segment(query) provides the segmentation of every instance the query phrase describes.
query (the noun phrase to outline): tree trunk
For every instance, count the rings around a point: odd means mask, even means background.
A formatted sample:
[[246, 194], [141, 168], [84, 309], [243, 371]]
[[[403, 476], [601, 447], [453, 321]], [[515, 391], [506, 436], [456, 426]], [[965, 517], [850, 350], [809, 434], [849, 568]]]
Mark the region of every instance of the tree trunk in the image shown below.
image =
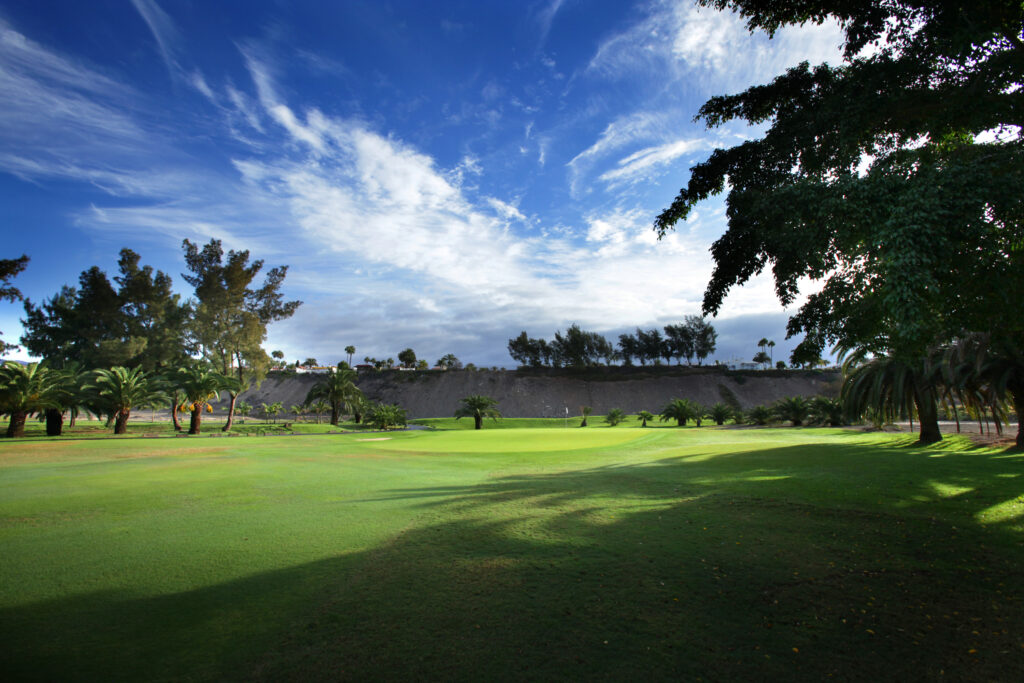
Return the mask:
[[109, 412], [104, 426], [108, 429], [112, 428], [113, 426], [116, 414], [113, 412]]
[[[340, 406], [336, 403], [332, 402], [331, 407], [331, 413], [330, 424], [334, 426], [338, 426], [340, 419]], [[318, 416], [318, 423], [319, 421], [319, 414]]]
[[202, 414], [202, 410], [201, 406], [192, 409], [188, 434], [192, 435], [196, 435], [200, 434]]
[[1013, 398], [1013, 405], [1017, 416], [1018, 424], [1018, 430], [1016, 438], [1016, 447], [1019, 449], [1024, 449], [1024, 380], [1017, 382], [1010, 382], [1007, 387]]
[[62, 435], [63, 419], [64, 421], [63, 411], [58, 409], [50, 408], [46, 410], [46, 432], [47, 436], [58, 436]]
[[228, 432], [232, 428], [234, 412], [238, 394], [229, 392], [230, 399], [227, 420], [222, 430], [224, 432]]
[[682, 418], [677, 418], [677, 426], [680, 427], [684, 426], [686, 424], [686, 420]]
[[178, 391], [174, 391], [171, 396], [172, 398], [171, 414], [173, 427], [175, 431], [181, 431], [182, 427], [179, 420], [178, 413]]
[[19, 438], [24, 436], [25, 425], [27, 418], [27, 411], [21, 410], [15, 410], [10, 413], [10, 422], [6, 434], [8, 438]]
[[925, 445], [941, 441], [941, 433], [939, 429], [937, 404], [934, 387], [929, 386], [915, 391], [914, 399], [917, 410], [920, 430], [918, 443]]
[[78, 410], [76, 407], [72, 407], [69, 412], [70, 416], [69, 427], [73, 428], [75, 427], [78, 414]]
[[482, 416], [478, 414], [474, 416], [474, 430], [478, 430], [482, 429]]
[[130, 409], [122, 410], [116, 415], [114, 427], [114, 434], [127, 434], [127, 425], [130, 415]]

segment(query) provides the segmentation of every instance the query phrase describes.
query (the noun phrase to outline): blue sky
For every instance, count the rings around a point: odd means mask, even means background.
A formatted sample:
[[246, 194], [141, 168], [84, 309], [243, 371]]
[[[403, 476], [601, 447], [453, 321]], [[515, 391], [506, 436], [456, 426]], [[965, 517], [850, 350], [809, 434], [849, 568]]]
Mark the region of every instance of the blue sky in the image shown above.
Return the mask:
[[[352, 343], [358, 356], [392, 357], [408, 346], [431, 362], [448, 352], [479, 365], [512, 365], [505, 343], [522, 330], [545, 338], [573, 323], [615, 338], [622, 331], [673, 323], [697, 311], [712, 266], [707, 249], [725, 226], [721, 200], [708, 202], [660, 244], [649, 226], [688, 178], [688, 169], [718, 146], [731, 146], [760, 132], [736, 124], [709, 131], [692, 118], [705, 99], [760, 83], [801, 60], [838, 62], [841, 33], [832, 25], [787, 28], [773, 38], [749, 34], [734, 15], [698, 9], [688, 2], [558, 0], [491, 2], [211, 2], [164, 0], [36, 0], [0, 3], [0, 203], [5, 259], [28, 253], [32, 262], [14, 284], [37, 302], [94, 264], [113, 274], [119, 248], [131, 247], [148, 263], [171, 274], [185, 296], [181, 242], [222, 239], [226, 248], [249, 250], [269, 266], [287, 264], [286, 296], [306, 302], [292, 319], [272, 325], [266, 348], [334, 363]], [[775, 300], [769, 278], [763, 277], [732, 293], [715, 324], [720, 332], [718, 358], [751, 357], [761, 336], [776, 340], [775, 356], [785, 358], [794, 341], [783, 341], [786, 314]], [[20, 336], [21, 305], [0, 303], [0, 328], [8, 342]]]

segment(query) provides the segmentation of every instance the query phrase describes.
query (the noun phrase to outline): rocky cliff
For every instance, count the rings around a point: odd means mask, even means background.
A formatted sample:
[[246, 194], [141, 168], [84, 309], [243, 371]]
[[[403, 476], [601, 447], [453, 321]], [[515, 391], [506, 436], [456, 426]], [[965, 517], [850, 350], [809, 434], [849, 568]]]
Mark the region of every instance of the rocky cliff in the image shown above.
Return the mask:
[[[470, 371], [372, 372], [360, 374], [358, 385], [370, 400], [398, 404], [406, 409], [410, 418], [452, 416], [461, 398], [475, 393], [494, 397], [505, 417], [563, 417], [567, 407], [570, 414], [578, 415], [580, 406], [591, 406], [596, 414], [604, 414], [615, 407], [630, 413], [646, 410], [656, 413], [672, 398], [688, 398], [706, 406], [719, 402], [736, 403], [745, 409], [789, 396], [835, 395], [838, 384], [838, 373], [823, 371], [730, 371], [713, 367], [660, 366], [649, 368], [544, 369], [509, 371]], [[283, 402], [285, 412], [292, 404], [300, 404], [318, 378], [314, 375], [289, 375], [271, 374], [260, 387], [244, 393], [242, 399], [258, 408], [262, 403]]]

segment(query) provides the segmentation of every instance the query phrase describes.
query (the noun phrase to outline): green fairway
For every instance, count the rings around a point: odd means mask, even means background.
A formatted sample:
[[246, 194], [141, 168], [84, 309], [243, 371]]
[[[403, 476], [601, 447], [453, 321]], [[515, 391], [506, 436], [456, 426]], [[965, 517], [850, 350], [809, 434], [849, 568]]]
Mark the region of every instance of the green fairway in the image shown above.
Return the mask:
[[667, 678], [752, 679], [837, 678], [1014, 680], [1024, 668], [1024, 455], [974, 448], [956, 437], [926, 450], [905, 437], [838, 430], [682, 428], [490, 429], [346, 434], [282, 436], [0, 442], [0, 673], [5, 680], [597, 679]]

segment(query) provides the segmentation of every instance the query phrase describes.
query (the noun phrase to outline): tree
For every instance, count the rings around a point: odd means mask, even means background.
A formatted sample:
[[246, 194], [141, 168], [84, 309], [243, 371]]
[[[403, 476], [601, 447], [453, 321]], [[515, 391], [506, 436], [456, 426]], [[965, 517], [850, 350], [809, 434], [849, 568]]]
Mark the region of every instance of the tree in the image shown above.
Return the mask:
[[773, 340], [772, 341], [768, 341], [766, 345], [769, 350], [770, 359], [769, 364], [774, 363], [773, 356], [773, 350], [776, 344]]
[[680, 399], [676, 398], [671, 400], [660, 412], [660, 422], [668, 421], [673, 419], [677, 421], [677, 426], [685, 426], [690, 419], [696, 420], [703, 413], [699, 405], [688, 399]]
[[356, 347], [352, 345], [345, 346], [345, 352], [348, 356], [348, 365], [351, 366], [352, 362], [352, 356], [356, 351]]
[[262, 408], [265, 418], [265, 420], [269, 418], [276, 424], [276, 418], [277, 416], [283, 408], [283, 403], [279, 401], [270, 404], [264, 403], [262, 404]]
[[[1020, 3], [991, 0], [957, 4], [903, 0], [857, 3], [817, 0], [698, 0], [702, 5], [739, 10], [750, 27], [774, 32], [783, 25], [838, 18], [845, 32], [844, 63], [838, 66], [800, 64], [768, 84], [706, 102], [698, 116], [714, 127], [736, 119], [767, 126], [766, 136], [715, 153], [693, 169], [688, 184], [654, 224], [661, 236], [707, 197], [728, 191], [729, 230], [711, 247], [715, 267], [703, 301], [704, 313], [716, 314], [729, 290], [771, 266], [779, 299], [787, 305], [797, 299], [800, 277], [822, 282], [788, 322], [787, 336], [803, 334], [801, 358], [818, 358], [827, 344], [881, 356], [908, 369], [920, 366], [931, 350], [967, 332], [992, 334], [993, 348], [1024, 348], [1024, 316], [996, 313], [1018, 307], [1024, 296], [1024, 226], [1020, 188], [1024, 179], [1024, 142], [1019, 135], [1002, 133], [1021, 124], [1019, 83], [1024, 82], [1024, 42], [1020, 39], [1024, 7]], [[920, 400], [925, 388], [913, 379]]]
[[80, 406], [86, 404], [87, 396], [83, 386], [87, 383], [87, 373], [76, 363], [69, 363], [60, 369], [51, 368], [51, 377], [56, 405], [45, 409], [46, 431], [47, 436], [62, 436], [65, 411], [69, 413], [73, 426]]
[[293, 404], [290, 407], [290, 412], [294, 415], [297, 422], [301, 422], [302, 415], [305, 413], [305, 405]]
[[330, 371], [310, 389], [305, 399], [306, 404], [322, 399], [330, 405], [331, 411], [330, 424], [335, 426], [339, 424], [340, 418], [345, 409], [353, 410], [351, 406], [355, 400], [362, 397], [362, 393], [355, 385], [358, 376], [355, 371], [347, 367], [339, 367]]
[[640, 346], [636, 337], [629, 334], [621, 334], [619, 337], [619, 353], [623, 361], [626, 366], [631, 366], [634, 357], [640, 360]]
[[711, 406], [708, 410], [708, 417], [715, 422], [716, 425], [722, 426], [725, 422], [733, 417], [733, 409], [727, 404], [719, 402]]
[[488, 417], [495, 421], [501, 418], [501, 414], [497, 409], [497, 401], [489, 396], [477, 395], [471, 395], [460, 400], [462, 405], [456, 410], [454, 415], [457, 420], [463, 417], [472, 417], [474, 420], [474, 430], [482, 430], [483, 418]]
[[938, 423], [937, 392], [936, 384], [941, 377], [941, 365], [933, 357], [911, 362], [900, 358], [881, 355], [869, 359], [861, 352], [850, 355], [843, 363], [844, 379], [840, 395], [848, 415], [862, 416], [871, 411], [889, 422], [902, 417], [913, 418], [916, 411], [919, 421], [919, 443], [926, 444], [938, 442], [941, 438]]
[[587, 427], [588, 416], [592, 413], [593, 409], [591, 406], [581, 406], [580, 408], [582, 419], [579, 427]]
[[329, 403], [323, 399], [318, 399], [308, 407], [313, 411], [316, 416], [317, 424], [320, 424], [322, 415], [331, 407]]
[[84, 388], [94, 392], [108, 414], [114, 414], [114, 434], [127, 434], [127, 423], [134, 408], [142, 408], [163, 403], [165, 396], [165, 389], [157, 378], [146, 373], [141, 367], [131, 368], [118, 366], [108, 369], [95, 370], [91, 383]]
[[[25, 269], [29, 261], [28, 255], [23, 255], [16, 259], [0, 259], [0, 300], [6, 300], [12, 302], [23, 300], [23, 296], [19, 289], [10, 284], [11, 280]], [[0, 338], [0, 354], [4, 353], [9, 350], [15, 350], [17, 346], [3, 342]]]
[[614, 427], [626, 420], [626, 415], [621, 409], [615, 408], [610, 410], [604, 418], [604, 422], [610, 426], [608, 427]]
[[6, 434], [8, 438], [16, 438], [24, 436], [25, 423], [29, 415], [60, 406], [56, 395], [53, 371], [43, 365], [34, 363], [25, 365], [6, 361], [0, 368], [0, 413], [9, 414], [10, 418]]
[[236, 388], [229, 392], [228, 416], [223, 431], [231, 429], [237, 395], [264, 378], [271, 362], [261, 346], [266, 337], [268, 324], [290, 317], [303, 302], [299, 301], [284, 301], [281, 288], [289, 267], [281, 266], [268, 270], [261, 286], [254, 286], [254, 281], [264, 265], [263, 260], [249, 261], [249, 251], [229, 251], [225, 256], [220, 240], [212, 240], [201, 248], [186, 239], [182, 243], [188, 274], [182, 274], [186, 282], [194, 287], [197, 303], [188, 325], [202, 355], [225, 376], [233, 376], [237, 381]]
[[717, 346], [717, 332], [713, 326], [702, 317], [698, 316], [686, 316], [685, 323], [689, 329], [694, 341], [694, 353], [698, 362], [698, 366], [702, 364], [703, 360], [715, 351]]
[[417, 358], [413, 348], [406, 348], [398, 354], [398, 359], [402, 366], [406, 368], [413, 368], [416, 366]]
[[770, 363], [770, 359], [769, 354], [763, 351], [758, 351], [751, 360], [755, 363], [761, 364], [763, 369], [767, 369], [768, 364]]
[[637, 351], [641, 364], [644, 365], [647, 359], [653, 362], [661, 362], [657, 360], [662, 356], [663, 340], [660, 331], [655, 328], [644, 330], [637, 328], [636, 335], [637, 343], [638, 347]]
[[811, 417], [815, 422], [835, 427], [843, 425], [845, 423], [843, 406], [841, 400], [819, 396], [811, 399]]
[[808, 400], [801, 396], [795, 396], [791, 397], [786, 397], [778, 400], [774, 407], [775, 412], [779, 419], [783, 421], [789, 421], [794, 427], [801, 426], [812, 413], [812, 405]]
[[394, 426], [404, 426], [406, 423], [406, 411], [396, 404], [378, 404], [370, 410], [368, 417], [371, 424], [377, 429], [386, 430]]
[[178, 369], [168, 377], [181, 392], [182, 398], [179, 405], [182, 410], [189, 410], [191, 417], [188, 433], [192, 435], [201, 434], [202, 411], [212, 412], [211, 399], [216, 400], [223, 390], [238, 391], [237, 381], [218, 373], [202, 363], [195, 363]]
[[248, 403], [244, 401], [238, 401], [236, 404], [235, 412], [242, 418], [240, 422], [244, 424], [246, 417], [250, 414], [252, 410], [252, 406]]
[[648, 422], [654, 419], [654, 415], [648, 411], [643, 410], [638, 413], [637, 417], [641, 420], [641, 427], [646, 427]]
[[689, 363], [695, 352], [695, 347], [694, 330], [688, 324], [679, 324], [675, 325], [669, 325], [664, 327], [667, 340], [671, 348], [672, 356], [677, 359], [677, 364], [681, 364], [681, 359], [685, 357]]
[[462, 362], [452, 353], [448, 353], [440, 358], [435, 364], [445, 370], [457, 370], [462, 368], [463, 366]]
[[763, 405], [759, 405], [750, 409], [747, 414], [747, 419], [749, 423], [759, 426], [767, 425], [771, 420], [773, 416], [772, 410]]
[[301, 365], [304, 367], [318, 367], [319, 365], [317, 359], [312, 357], [308, 357]]

